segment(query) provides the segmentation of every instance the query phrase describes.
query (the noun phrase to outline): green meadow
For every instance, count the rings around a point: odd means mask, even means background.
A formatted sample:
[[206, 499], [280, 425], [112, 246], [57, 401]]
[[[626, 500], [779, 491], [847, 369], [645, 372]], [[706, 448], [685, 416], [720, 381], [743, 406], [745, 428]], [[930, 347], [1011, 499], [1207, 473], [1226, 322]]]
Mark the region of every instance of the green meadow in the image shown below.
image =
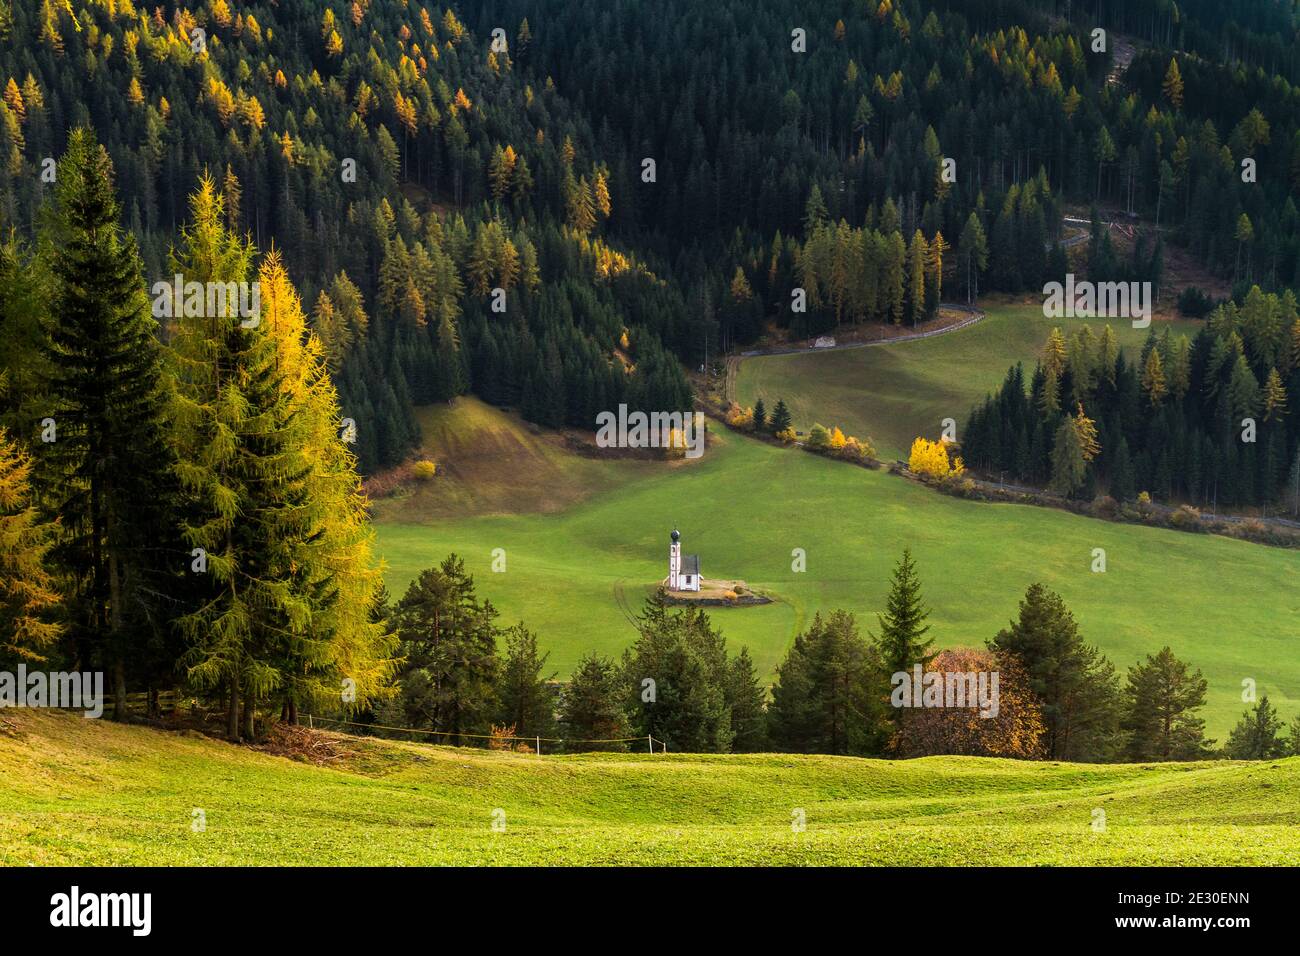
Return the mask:
[[[940, 646], [980, 646], [1011, 619], [1028, 584], [1040, 580], [1060, 593], [1076, 615], [1085, 638], [1105, 650], [1120, 671], [1166, 644], [1205, 673], [1210, 685], [1206, 711], [1209, 735], [1222, 741], [1243, 711], [1241, 681], [1251, 677], [1287, 720], [1300, 710], [1300, 554], [1219, 537], [1107, 522], [1044, 508], [971, 502], [947, 497], [901, 478], [759, 442], [715, 426], [704, 457], [689, 462], [604, 462], [603, 487], [588, 486], [587, 469], [600, 464], [573, 454], [554, 458], [551, 480], [563, 484], [567, 459], [582, 487], [559, 490], [568, 503], [557, 510], [515, 513], [439, 512], [433, 505], [443, 493], [459, 500], [468, 492], [449, 471], [411, 496], [379, 503], [376, 527], [390, 590], [397, 599], [415, 575], [454, 551], [463, 557], [482, 594], [501, 610], [504, 624], [522, 620], [538, 632], [555, 670], [564, 677], [588, 649], [617, 656], [636, 636], [621, 607], [636, 608], [666, 574], [669, 530], [680, 528], [685, 552], [700, 554], [704, 576], [742, 579], [775, 598], [772, 605], [711, 611], [732, 647], [748, 646], [761, 672], [769, 676], [795, 635], [817, 611], [845, 608], [855, 612], [864, 631], [874, 628], [893, 567], [905, 545], [913, 549], [931, 612], [932, 635]], [[491, 482], [515, 482], [517, 475], [481, 464], [472, 471], [478, 492], [490, 499], [500, 497]], [[489, 416], [495, 430], [527, 430], [512, 416], [472, 403], [474, 420]], [[1094, 548], [1106, 550], [1107, 572], [1091, 572]], [[806, 554], [806, 572], [792, 571], [794, 548]], [[504, 550], [505, 572], [492, 571], [494, 549]], [[448, 428], [465, 404], [440, 411]]]
[[1300, 859], [1300, 760], [1104, 766], [947, 757], [892, 761], [823, 756], [606, 754], [541, 756], [381, 742], [339, 741], [345, 753], [325, 768], [202, 737], [47, 712], [7, 711], [0, 718], [0, 865], [812, 865], [1285, 865]]
[[[791, 411], [796, 428], [805, 431], [814, 423], [840, 427], [847, 434], [871, 438], [881, 459], [905, 459], [914, 437], [939, 437], [942, 419], [952, 417], [958, 424], [958, 438], [973, 405], [1001, 384], [1010, 365], [1022, 360], [1029, 374], [1052, 326], [1060, 327], [1066, 335], [1087, 324], [1099, 335], [1107, 322], [1103, 320], [1070, 318], [1045, 319], [1040, 305], [996, 304], [986, 305], [987, 317], [972, 327], [922, 340], [827, 352], [755, 357], [742, 360], [736, 380], [736, 400], [747, 407], [762, 397], [769, 411], [782, 397]], [[1150, 330], [1135, 330], [1127, 320], [1110, 321], [1122, 348], [1140, 348]], [[1167, 326], [1193, 336], [1201, 323], [1177, 320], [1152, 324], [1158, 334]]]

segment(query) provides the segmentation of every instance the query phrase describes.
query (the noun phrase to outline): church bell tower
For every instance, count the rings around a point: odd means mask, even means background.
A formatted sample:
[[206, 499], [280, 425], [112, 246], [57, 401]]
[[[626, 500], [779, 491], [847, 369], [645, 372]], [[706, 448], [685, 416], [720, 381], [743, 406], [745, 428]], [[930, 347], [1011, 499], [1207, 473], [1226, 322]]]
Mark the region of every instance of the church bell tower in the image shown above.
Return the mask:
[[668, 584], [669, 590], [680, 590], [680, 575], [681, 565], [680, 542], [680, 533], [675, 528], [671, 533]]

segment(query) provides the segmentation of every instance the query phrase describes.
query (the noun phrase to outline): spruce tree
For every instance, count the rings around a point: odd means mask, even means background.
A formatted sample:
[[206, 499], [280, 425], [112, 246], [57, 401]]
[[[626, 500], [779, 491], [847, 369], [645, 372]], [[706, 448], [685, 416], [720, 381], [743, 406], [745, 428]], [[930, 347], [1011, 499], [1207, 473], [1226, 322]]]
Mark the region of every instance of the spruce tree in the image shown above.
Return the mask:
[[120, 227], [110, 158], [87, 130], [76, 129], [58, 166], [57, 206], [45, 234], [54, 286], [45, 341], [49, 380], [43, 384], [55, 430], [53, 441], [41, 444], [38, 477], [42, 504], [62, 521], [52, 557], [72, 583], [68, 609], [78, 665], [112, 667], [116, 719], [125, 719], [127, 659], [139, 653], [170, 589], [163, 580], [176, 563], [168, 514], [171, 481], [161, 349], [134, 239]]
[[928, 665], [937, 652], [931, 651], [932, 639], [924, 638], [930, 629], [926, 622], [929, 612], [922, 604], [920, 584], [910, 550], [905, 548], [902, 556], [895, 568], [884, 614], [878, 615], [880, 634], [875, 639], [887, 675], [903, 672], [910, 673], [915, 664]]
[[762, 752], [767, 746], [766, 692], [747, 649], [742, 647], [738, 654], [729, 660], [727, 671], [726, 699], [731, 716], [732, 752]]
[[773, 410], [768, 426], [768, 430], [774, 433], [778, 434], [790, 428], [792, 423], [791, 415], [783, 399], [779, 399]]
[[562, 692], [558, 713], [560, 732], [565, 739], [565, 749], [570, 752], [625, 751], [628, 744], [617, 739], [629, 736], [623, 706], [622, 682], [619, 669], [615, 663], [590, 652], [581, 659]]

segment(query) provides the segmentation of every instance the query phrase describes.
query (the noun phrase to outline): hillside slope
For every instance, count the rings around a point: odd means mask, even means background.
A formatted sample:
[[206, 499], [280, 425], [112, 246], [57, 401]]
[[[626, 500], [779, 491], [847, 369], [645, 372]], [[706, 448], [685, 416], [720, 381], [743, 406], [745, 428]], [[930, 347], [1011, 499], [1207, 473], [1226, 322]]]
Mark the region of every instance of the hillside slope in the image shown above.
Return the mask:
[[[1257, 763], [1091, 766], [949, 757], [900, 762], [817, 756], [590, 755], [546, 757], [374, 742], [363, 757], [326, 769], [203, 738], [44, 712], [8, 712], [0, 717], [0, 865], [137, 864], [356, 864], [814, 864], [1201, 864], [1250, 865], [1294, 863], [1300, 853], [1300, 759]], [[203, 810], [206, 829], [193, 833], [194, 810]], [[791, 822], [802, 809], [807, 830], [795, 833]], [[496, 810], [504, 811], [505, 830], [492, 830]]]
[[[944, 418], [952, 417], [962, 429], [974, 407], [1001, 384], [1010, 365], [1023, 361], [1030, 376], [1051, 328], [1058, 327], [1068, 336], [1082, 325], [1090, 325], [1099, 336], [1107, 321], [1043, 317], [1041, 304], [1027, 305], [997, 301], [987, 306], [988, 316], [975, 326], [927, 339], [851, 350], [767, 356], [743, 359], [736, 377], [737, 401], [751, 407], [761, 397], [770, 411], [778, 399], [785, 399], [797, 428], [805, 431], [814, 423], [839, 426], [847, 434], [871, 438], [882, 459], [906, 458], [913, 439], [919, 435], [937, 439]], [[1138, 351], [1149, 333], [1121, 320], [1110, 320], [1121, 347]], [[1158, 334], [1169, 324], [1175, 332], [1193, 336], [1201, 323], [1179, 320], [1155, 325]]]

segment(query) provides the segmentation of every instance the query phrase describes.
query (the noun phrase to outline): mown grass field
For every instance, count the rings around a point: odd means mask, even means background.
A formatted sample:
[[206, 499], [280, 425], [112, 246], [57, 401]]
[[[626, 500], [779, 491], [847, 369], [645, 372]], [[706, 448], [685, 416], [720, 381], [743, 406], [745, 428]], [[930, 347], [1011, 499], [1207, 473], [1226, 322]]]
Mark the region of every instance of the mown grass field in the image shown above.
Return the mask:
[[[199, 737], [30, 710], [0, 714], [0, 865], [726, 865], [1248, 865], [1293, 864], [1300, 855], [1300, 757], [1270, 762], [1090, 766], [947, 757], [898, 762], [819, 756], [578, 755], [541, 757], [376, 741], [360, 758], [323, 768]], [[202, 833], [190, 828], [197, 808], [206, 818]], [[806, 830], [795, 833], [792, 824], [802, 809]]]
[[[922, 340], [846, 350], [748, 358], [741, 362], [736, 382], [737, 401], [748, 407], [763, 397], [769, 413], [779, 398], [785, 399], [797, 428], [805, 432], [813, 423], [839, 426], [848, 434], [872, 438], [879, 457], [889, 460], [903, 458], [917, 435], [938, 438], [943, 418], [955, 418], [960, 432], [972, 407], [1001, 384], [1010, 365], [1023, 360], [1028, 376], [1052, 326], [1059, 326], [1067, 336], [1082, 325], [1090, 325], [1099, 336], [1107, 321], [1069, 318], [1045, 319], [1040, 302], [1034, 305], [989, 304], [986, 319], [968, 328]], [[1140, 348], [1149, 331], [1133, 329], [1130, 321], [1109, 320], [1122, 347]], [[1190, 336], [1199, 328], [1199, 322], [1179, 320], [1152, 324], [1158, 334], [1168, 325]]]
[[[1060, 593], [1074, 612], [1086, 639], [1104, 649], [1120, 671], [1165, 645], [1203, 671], [1210, 685], [1206, 716], [1209, 734], [1222, 742], [1243, 711], [1241, 681], [1251, 677], [1287, 720], [1300, 710], [1300, 556], [1293, 552], [1218, 537], [1104, 522], [1037, 507], [969, 502], [946, 497], [900, 478], [765, 444], [715, 427], [707, 453], [693, 463], [618, 463], [619, 481], [554, 512], [465, 515], [427, 520], [395, 501], [382, 507], [377, 529], [390, 590], [397, 600], [415, 575], [455, 551], [463, 557], [481, 592], [501, 610], [504, 624], [522, 620], [537, 631], [556, 671], [564, 677], [588, 649], [616, 657], [636, 636], [620, 609], [619, 594], [634, 610], [666, 573], [668, 532], [680, 527], [685, 553], [699, 553], [705, 576], [743, 579], [778, 599], [769, 606], [711, 610], [733, 649], [748, 646], [764, 678], [770, 675], [796, 633], [819, 610], [845, 608], [855, 612], [864, 631], [875, 628], [893, 567], [905, 545], [913, 548], [931, 614], [932, 634], [939, 646], [981, 646], [1013, 617], [1027, 585], [1040, 580]], [[460, 494], [469, 492], [449, 478], [435, 480], [423, 494]], [[480, 492], [491, 498], [494, 471], [485, 467], [476, 472]], [[1108, 572], [1091, 573], [1093, 548], [1106, 549]], [[791, 571], [794, 548], [806, 551], [807, 572]], [[496, 548], [506, 551], [505, 573], [490, 570]], [[495, 428], [507, 428], [514, 418], [495, 411]]]

